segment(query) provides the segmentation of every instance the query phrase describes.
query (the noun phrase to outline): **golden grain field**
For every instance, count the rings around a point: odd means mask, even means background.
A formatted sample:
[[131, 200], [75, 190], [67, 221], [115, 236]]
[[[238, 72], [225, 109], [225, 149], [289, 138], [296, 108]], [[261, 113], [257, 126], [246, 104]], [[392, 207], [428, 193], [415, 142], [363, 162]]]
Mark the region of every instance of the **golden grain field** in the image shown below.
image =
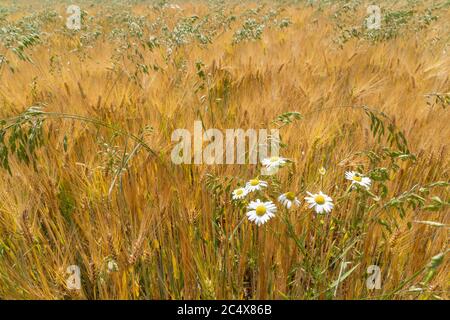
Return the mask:
[[[382, 11], [382, 28], [373, 30], [364, 25], [369, 1], [182, 1], [172, 4], [162, 1], [119, 1], [83, 0], [75, 3], [81, 8], [81, 30], [72, 30], [66, 26], [67, 7], [75, 1], [20, 1], [0, 2], [0, 268], [0, 299], [448, 299], [449, 285], [448, 240], [450, 217], [450, 150], [450, 1], [376, 1]], [[292, 160], [275, 175], [260, 176], [261, 164], [174, 164], [170, 157], [175, 144], [170, 137], [176, 128], [193, 131], [194, 121], [201, 121], [203, 128], [279, 129], [281, 143], [280, 155]], [[256, 198], [273, 201], [278, 209], [274, 217], [261, 227], [246, 219], [247, 205]], [[321, 190], [332, 198], [335, 206], [329, 214], [317, 214], [303, 198]], [[231, 192], [256, 177], [269, 183], [267, 188], [235, 202]], [[353, 187], [344, 174], [351, 170], [371, 179], [371, 188]], [[288, 211], [277, 199], [280, 194], [291, 190], [302, 204]], [[368, 266], [379, 266], [381, 286], [374, 289], [367, 288]], [[75, 265], [80, 269], [81, 289], [67, 287], [68, 268]]]

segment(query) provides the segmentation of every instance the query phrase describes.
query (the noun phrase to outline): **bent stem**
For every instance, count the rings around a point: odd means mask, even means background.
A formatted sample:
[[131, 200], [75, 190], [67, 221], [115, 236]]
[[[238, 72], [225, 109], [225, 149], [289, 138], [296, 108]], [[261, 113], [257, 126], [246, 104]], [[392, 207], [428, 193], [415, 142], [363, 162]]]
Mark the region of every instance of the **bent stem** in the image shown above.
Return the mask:
[[20, 125], [28, 121], [34, 117], [38, 119], [63, 119], [76, 120], [84, 122], [90, 123], [104, 127], [111, 130], [116, 133], [131, 139], [137, 142], [142, 145], [145, 149], [154, 155], [156, 155], [156, 152], [146, 144], [144, 140], [140, 137], [126, 131], [117, 128], [105, 122], [100, 120], [78, 115], [62, 113], [54, 112], [48, 112], [42, 111], [38, 108], [32, 107], [20, 115], [13, 117], [0, 120], [0, 122], [7, 123], [11, 123], [2, 129], [5, 131], [15, 126]]

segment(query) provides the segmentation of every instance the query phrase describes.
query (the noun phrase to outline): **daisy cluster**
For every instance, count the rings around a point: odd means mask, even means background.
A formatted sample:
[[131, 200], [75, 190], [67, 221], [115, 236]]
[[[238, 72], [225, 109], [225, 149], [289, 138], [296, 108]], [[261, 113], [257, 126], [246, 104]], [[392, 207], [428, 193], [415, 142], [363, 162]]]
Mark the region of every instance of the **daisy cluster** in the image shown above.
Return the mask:
[[[256, 198], [256, 201], [250, 201], [247, 207], [247, 211], [246, 215], [250, 221], [259, 226], [264, 224], [272, 218], [274, 218], [277, 211], [277, 207], [273, 201], [262, 201]], [[314, 193], [307, 191], [307, 195], [304, 199], [310, 209], [314, 209], [317, 214], [326, 214], [331, 212], [334, 206], [333, 199], [321, 191]], [[244, 199], [251, 193], [262, 191], [268, 187], [268, 182], [255, 178], [246, 182], [245, 186], [235, 189], [232, 193], [232, 200], [239, 201]], [[278, 196], [277, 201], [288, 210], [300, 207], [301, 203], [294, 191], [288, 191]], [[345, 178], [351, 182], [351, 187], [354, 188], [358, 186], [362, 187], [368, 190], [371, 185], [371, 179], [353, 171], [345, 172]], [[269, 172], [285, 165], [289, 160], [281, 157], [274, 157], [269, 159], [265, 159], [261, 162]], [[325, 174], [324, 168], [322, 173], [320, 171], [321, 176]]]

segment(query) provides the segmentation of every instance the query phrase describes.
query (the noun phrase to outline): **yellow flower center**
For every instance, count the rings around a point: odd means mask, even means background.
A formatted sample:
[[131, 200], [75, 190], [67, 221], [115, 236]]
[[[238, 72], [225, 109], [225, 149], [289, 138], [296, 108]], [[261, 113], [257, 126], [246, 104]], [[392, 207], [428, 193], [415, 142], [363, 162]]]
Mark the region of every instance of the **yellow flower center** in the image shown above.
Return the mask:
[[358, 175], [355, 175], [353, 178], [354, 181], [361, 182], [362, 181], [362, 177]]
[[257, 179], [252, 179], [251, 181], [250, 179], [250, 183], [252, 186], [256, 186], [261, 182]]
[[255, 209], [257, 215], [259, 216], [263, 216], [266, 212], [267, 210], [265, 206], [264, 205], [260, 205], [256, 207], [256, 211]]
[[316, 195], [314, 199], [317, 204], [322, 205], [325, 203], [325, 197], [321, 195]]
[[243, 189], [238, 189], [236, 192], [237, 195], [242, 195], [244, 193]]
[[271, 162], [275, 162], [279, 160], [281, 158], [277, 157], [271, 157], [270, 160]]
[[293, 192], [289, 192], [285, 194], [286, 198], [291, 201], [294, 201], [295, 199], [295, 194]]

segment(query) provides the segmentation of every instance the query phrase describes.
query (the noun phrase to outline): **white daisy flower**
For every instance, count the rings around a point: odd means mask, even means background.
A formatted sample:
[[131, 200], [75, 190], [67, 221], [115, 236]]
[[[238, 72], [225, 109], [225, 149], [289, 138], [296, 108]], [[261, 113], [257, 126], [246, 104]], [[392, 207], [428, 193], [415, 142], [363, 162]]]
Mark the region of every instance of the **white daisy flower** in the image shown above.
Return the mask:
[[262, 160], [261, 163], [269, 170], [283, 166], [285, 163], [286, 165], [287, 160], [286, 158], [280, 157], [274, 156], [276, 157], [267, 158]]
[[371, 179], [367, 177], [363, 176], [356, 172], [352, 171], [349, 171], [345, 173], [345, 178], [348, 180], [352, 181], [352, 185], [356, 185], [355, 184], [362, 186], [367, 189], [369, 189], [371, 185]]
[[263, 202], [258, 199], [256, 201], [252, 201], [247, 208], [250, 210], [246, 214], [249, 220], [255, 223], [259, 226], [265, 223], [270, 219], [274, 217], [277, 210], [275, 204], [271, 201]]
[[310, 196], [305, 198], [309, 205], [309, 208], [314, 208], [316, 212], [316, 213], [320, 214], [325, 213], [330, 213], [332, 210], [334, 205], [332, 202], [332, 198], [326, 195], [321, 191], [317, 194], [313, 194], [309, 192], [306, 193]]
[[300, 206], [300, 202], [293, 192], [288, 192], [283, 194], [278, 197], [278, 201], [285, 207], [288, 209], [291, 209], [291, 207], [296, 206], [296, 207]]
[[235, 189], [232, 193], [232, 199], [235, 200], [243, 199], [248, 193], [248, 191], [244, 188], [237, 188], [239, 189]]
[[247, 190], [247, 194], [248, 193], [258, 190], [262, 190], [260, 189], [265, 188], [268, 186], [267, 182], [257, 179], [252, 179], [246, 183], [245, 189]]

